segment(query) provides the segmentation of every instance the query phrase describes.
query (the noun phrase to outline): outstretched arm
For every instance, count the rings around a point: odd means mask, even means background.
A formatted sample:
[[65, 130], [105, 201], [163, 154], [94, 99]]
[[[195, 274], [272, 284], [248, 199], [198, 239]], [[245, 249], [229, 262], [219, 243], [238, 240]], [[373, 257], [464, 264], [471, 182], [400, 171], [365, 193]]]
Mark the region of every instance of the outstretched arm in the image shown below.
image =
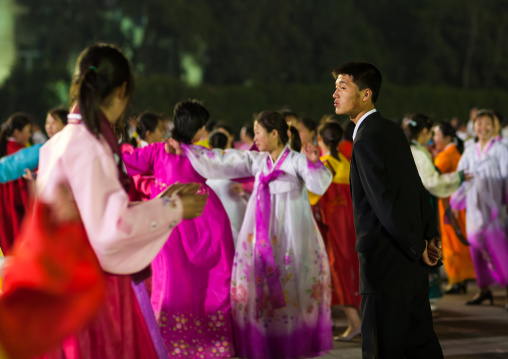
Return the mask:
[[22, 177], [26, 169], [33, 170], [38, 167], [39, 157], [39, 150], [43, 144], [38, 144], [21, 150], [11, 155], [2, 157], [0, 160], [0, 183], [5, 183]]
[[143, 175], [153, 172], [153, 153], [156, 145], [152, 145], [141, 148], [128, 148], [122, 151], [122, 155], [128, 175], [132, 177], [133, 176], [139, 174]]
[[254, 151], [246, 151], [231, 149], [226, 150], [212, 149], [207, 149], [201, 146], [181, 144], [182, 152], [190, 161], [194, 169], [202, 176], [208, 179], [233, 179], [238, 178], [251, 177], [255, 175], [254, 164], [257, 159], [264, 157], [264, 154]]
[[444, 198], [448, 197], [456, 191], [460, 185], [461, 181], [459, 173], [457, 172], [442, 174], [438, 171], [429, 157], [427, 157], [425, 153], [420, 151], [414, 151], [413, 154], [416, 166], [424, 187], [434, 196], [440, 198]]

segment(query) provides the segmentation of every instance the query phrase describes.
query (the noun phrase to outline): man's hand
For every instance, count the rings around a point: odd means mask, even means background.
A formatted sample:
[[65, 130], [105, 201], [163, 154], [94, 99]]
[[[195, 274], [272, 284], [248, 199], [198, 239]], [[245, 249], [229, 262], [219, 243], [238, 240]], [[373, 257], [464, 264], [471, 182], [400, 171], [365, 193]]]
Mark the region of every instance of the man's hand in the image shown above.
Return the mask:
[[[426, 247], [424, 253], [423, 251], [422, 259], [424, 263], [430, 266], [433, 266], [437, 264], [440, 257], [440, 249], [438, 248], [437, 247], [435, 243], [431, 245], [426, 239]], [[436, 239], [434, 239], [430, 241], [434, 241]]]
[[436, 262], [442, 257], [442, 246], [440, 238], [437, 238], [437, 237], [430, 240], [427, 247], [429, 259]]

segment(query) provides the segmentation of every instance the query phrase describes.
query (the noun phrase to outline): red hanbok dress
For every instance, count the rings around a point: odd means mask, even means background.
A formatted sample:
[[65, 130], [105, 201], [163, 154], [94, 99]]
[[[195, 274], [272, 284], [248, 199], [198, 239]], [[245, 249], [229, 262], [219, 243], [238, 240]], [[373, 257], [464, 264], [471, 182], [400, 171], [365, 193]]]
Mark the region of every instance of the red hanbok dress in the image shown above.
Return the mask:
[[[0, 246], [5, 255], [8, 255], [9, 250], [12, 246], [14, 240], [19, 234], [22, 221], [26, 212], [29, 195], [28, 186], [25, 179], [21, 178], [0, 185]], [[7, 145], [7, 155], [13, 154], [26, 147], [9, 138]]]
[[333, 181], [323, 196], [320, 197], [310, 192], [309, 197], [317, 223], [322, 233], [329, 261], [332, 286], [332, 305], [340, 305], [351, 306], [359, 309], [361, 298], [359, 291], [359, 263], [355, 248], [356, 239], [353, 215], [352, 200], [350, 192], [349, 180], [350, 162], [339, 152], [340, 161], [330, 155], [322, 156], [321, 160], [333, 174]]

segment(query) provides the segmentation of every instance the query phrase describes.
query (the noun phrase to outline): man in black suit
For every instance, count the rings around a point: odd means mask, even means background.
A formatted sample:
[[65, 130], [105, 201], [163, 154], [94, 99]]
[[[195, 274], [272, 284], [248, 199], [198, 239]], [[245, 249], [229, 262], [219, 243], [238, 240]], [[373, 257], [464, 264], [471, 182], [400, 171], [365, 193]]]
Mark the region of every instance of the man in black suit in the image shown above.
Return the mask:
[[362, 323], [362, 346], [363, 358], [393, 359], [405, 358], [412, 359], [418, 358], [433, 359], [443, 358], [442, 350], [434, 331], [429, 299], [428, 269], [438, 263], [441, 253], [436, 218], [416, 168], [406, 137], [398, 125], [382, 117], [375, 108], [382, 81], [381, 73], [373, 64], [362, 62], [350, 62], [337, 67], [333, 72], [336, 83], [336, 90], [333, 95], [336, 113], [348, 115], [355, 124], [354, 140], [350, 176], [355, 226], [357, 239], [355, 248], [359, 256]]

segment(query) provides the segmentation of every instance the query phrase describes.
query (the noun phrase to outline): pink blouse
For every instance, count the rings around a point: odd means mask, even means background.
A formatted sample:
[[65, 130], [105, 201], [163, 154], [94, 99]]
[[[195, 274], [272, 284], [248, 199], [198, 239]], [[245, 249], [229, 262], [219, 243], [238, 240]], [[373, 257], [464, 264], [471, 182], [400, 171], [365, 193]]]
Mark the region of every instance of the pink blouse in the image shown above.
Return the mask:
[[135, 204], [129, 202], [129, 198], [118, 179], [118, 170], [115, 163], [116, 159], [103, 137], [97, 138], [89, 132], [83, 123], [70, 124], [48, 141], [41, 149], [37, 184], [38, 198], [50, 203], [55, 194], [58, 184], [64, 182], [69, 184], [91, 244], [104, 270], [116, 274], [128, 274], [137, 272], [145, 268], [159, 252], [174, 227], [182, 220], [183, 210], [182, 203], [178, 196], [164, 199], [157, 199]]

